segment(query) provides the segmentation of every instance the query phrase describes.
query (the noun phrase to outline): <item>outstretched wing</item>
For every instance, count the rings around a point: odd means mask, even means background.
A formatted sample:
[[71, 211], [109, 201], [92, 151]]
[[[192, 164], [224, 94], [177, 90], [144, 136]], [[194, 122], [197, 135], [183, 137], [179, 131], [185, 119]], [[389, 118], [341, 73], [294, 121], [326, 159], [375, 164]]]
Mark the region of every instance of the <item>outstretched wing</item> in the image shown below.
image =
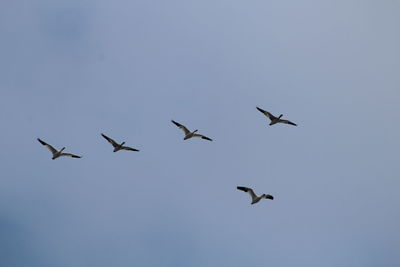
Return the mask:
[[237, 189], [245, 192], [249, 194], [251, 197], [253, 199], [257, 197], [252, 189], [250, 188], [239, 186], [238, 185]]
[[257, 109], [258, 110], [266, 116], [272, 121], [273, 120], [277, 118], [270, 113], [269, 112], [258, 107], [256, 107]]
[[135, 151], [139, 151], [139, 150], [126, 146], [122, 146], [121, 148], [122, 150]]
[[53, 155], [58, 152], [55, 148], [45, 142], [38, 138], [37, 139], [40, 143], [48, 148], [48, 149]]
[[273, 200], [275, 198], [271, 195], [267, 194], [264, 196], [264, 198]]
[[119, 145], [112, 139], [102, 133], [100, 134], [111, 144], [112, 144], [113, 147], [115, 147]]
[[60, 156], [60, 157], [65, 156], [71, 157], [74, 158], [81, 158], [81, 156], [76, 155], [69, 153], [62, 153]]
[[278, 122], [291, 125], [296, 126], [298, 125], [288, 120], [281, 120]]
[[199, 134], [194, 134], [193, 137], [196, 137], [204, 139], [210, 141], [214, 141], [212, 139], [203, 135]]
[[176, 126], [184, 131], [185, 135], [188, 135], [190, 132], [185, 126], [181, 124], [176, 122], [173, 120], [171, 120]]

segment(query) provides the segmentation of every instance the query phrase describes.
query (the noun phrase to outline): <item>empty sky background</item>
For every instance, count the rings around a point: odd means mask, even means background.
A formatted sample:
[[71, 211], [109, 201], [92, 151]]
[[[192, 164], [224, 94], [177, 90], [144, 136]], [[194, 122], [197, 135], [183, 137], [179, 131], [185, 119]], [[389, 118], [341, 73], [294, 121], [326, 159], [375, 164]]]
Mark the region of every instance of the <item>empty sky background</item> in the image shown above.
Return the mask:
[[[78, 267], [83, 266], [202, 266], [353, 267], [400, 266], [399, 148], [400, 144], [400, 0], [293, 1], [237, 0], [168, 1], [94, 0], [3, 0], [0, 4], [0, 160], [0, 266]], [[52, 161], [50, 153], [36, 141], [37, 136], [58, 148], [66, 146], [66, 151], [83, 155], [82, 159], [63, 158]], [[199, 139], [183, 141], [183, 133], [171, 123], [171, 118], [212, 138], [214, 143]], [[298, 123], [298, 127], [283, 125], [268, 126], [268, 119], [256, 110], [256, 105]], [[239, 185], [253, 187], [257, 193], [269, 193], [276, 197], [251, 206], [249, 196], [235, 188]], [[139, 153], [123, 151], [114, 154], [101, 133], [139, 149]]]

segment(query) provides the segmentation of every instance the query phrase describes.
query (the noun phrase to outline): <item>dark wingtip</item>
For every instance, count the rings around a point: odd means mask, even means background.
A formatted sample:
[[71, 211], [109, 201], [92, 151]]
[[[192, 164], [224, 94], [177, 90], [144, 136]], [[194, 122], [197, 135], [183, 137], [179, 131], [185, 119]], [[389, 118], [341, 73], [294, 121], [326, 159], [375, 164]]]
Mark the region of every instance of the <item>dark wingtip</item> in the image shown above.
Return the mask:
[[263, 112], [261, 113], [265, 113], [265, 110], [262, 109], [258, 107], [256, 107], [258, 111]]
[[46, 145], [46, 143], [39, 138], [36, 139], [43, 145]]
[[174, 123], [177, 127], [179, 127], [184, 126], [179, 123], [173, 120], [171, 120], [173, 124]]
[[241, 186], [237, 186], [237, 189], [243, 191], [247, 192], [245, 191], [247, 191], [246, 187]]

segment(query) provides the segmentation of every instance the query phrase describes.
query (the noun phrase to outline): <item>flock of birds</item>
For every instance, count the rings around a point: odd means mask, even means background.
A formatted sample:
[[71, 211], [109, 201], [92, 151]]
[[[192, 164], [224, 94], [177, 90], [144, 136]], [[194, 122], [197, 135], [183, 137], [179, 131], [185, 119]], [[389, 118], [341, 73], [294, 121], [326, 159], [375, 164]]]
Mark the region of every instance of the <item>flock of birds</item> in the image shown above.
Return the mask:
[[[81, 158], [81, 156], [70, 153], [64, 153], [65, 147], [59, 150], [55, 149], [54, 147], [49, 144], [38, 138], [36, 139], [52, 153], [52, 161], [60, 157], [64, 157]], [[212, 139], [206, 136], [197, 133], [198, 130], [191, 131], [183, 125], [173, 120], [172, 119], [172, 123], [182, 130], [185, 136], [184, 136], [183, 140], [186, 140], [195, 137], [210, 141], [214, 141]], [[249, 194], [252, 200], [251, 204], [257, 203], [262, 199], [269, 199], [273, 200], [275, 198], [273, 196], [268, 194], [264, 194], [257, 196], [254, 192], [252, 188], [245, 187], [241, 186], [237, 186], [237, 189], [245, 192]], [[267, 111], [260, 108], [256, 107], [260, 112], [270, 119], [269, 125], [271, 126], [278, 123], [282, 123], [296, 126], [298, 125], [288, 120], [281, 119], [282, 114], [277, 117], [273, 115]], [[109, 142], [114, 148], [113, 152], [117, 152], [121, 150], [134, 151], [138, 152], [139, 150], [128, 146], [124, 146], [125, 142], [119, 143], [107, 136], [102, 133], [101, 136]]]

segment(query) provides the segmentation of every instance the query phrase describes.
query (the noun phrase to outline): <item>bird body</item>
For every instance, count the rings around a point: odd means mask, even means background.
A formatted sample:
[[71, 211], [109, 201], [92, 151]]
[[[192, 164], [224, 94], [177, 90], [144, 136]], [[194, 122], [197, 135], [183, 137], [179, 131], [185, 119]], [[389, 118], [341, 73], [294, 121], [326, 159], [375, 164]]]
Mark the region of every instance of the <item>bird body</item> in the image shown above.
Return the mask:
[[288, 120], [284, 120], [280, 118], [284, 115], [282, 114], [279, 115], [281, 116], [276, 117], [267, 111], [262, 109], [258, 107], [256, 107], [257, 109], [258, 110], [270, 119], [270, 121], [271, 121], [269, 125], [271, 126], [278, 123], [282, 123], [291, 125], [296, 126], [298, 125]]
[[47, 147], [52, 154], [52, 160], [54, 160], [60, 157], [67, 156], [74, 158], [81, 158], [81, 156], [76, 155], [68, 153], [63, 153], [63, 152], [65, 149], [65, 147], [64, 147], [60, 150], [59, 151], [54, 148], [54, 147], [50, 145], [38, 138], [36, 139], [43, 145]]
[[267, 194], [263, 194], [259, 196], [258, 196], [254, 193], [253, 189], [247, 187], [239, 186], [238, 185], [237, 189], [243, 191], [247, 193], [251, 196], [252, 200], [251, 204], [255, 204], [259, 202], [260, 200], [266, 198], [264, 199], [269, 199], [273, 200], [275, 198], [271, 195]]
[[184, 140], [191, 139], [189, 138], [196, 137], [201, 138], [209, 141], [213, 141], [212, 139], [203, 135], [195, 133], [198, 131], [197, 129], [193, 131], [192, 132], [188, 130], [185, 126], [173, 120], [171, 120], [172, 122], [173, 123], [184, 132], [185, 135], [183, 139]]
[[114, 148], [113, 152], [116, 152], [121, 150], [136, 151], [138, 152], [140, 150], [131, 147], [125, 146], [124, 147], [125, 142], [123, 142], [120, 144], [119, 144], [114, 140], [111, 138], [107, 136], [102, 133], [101, 135], [111, 144]]

